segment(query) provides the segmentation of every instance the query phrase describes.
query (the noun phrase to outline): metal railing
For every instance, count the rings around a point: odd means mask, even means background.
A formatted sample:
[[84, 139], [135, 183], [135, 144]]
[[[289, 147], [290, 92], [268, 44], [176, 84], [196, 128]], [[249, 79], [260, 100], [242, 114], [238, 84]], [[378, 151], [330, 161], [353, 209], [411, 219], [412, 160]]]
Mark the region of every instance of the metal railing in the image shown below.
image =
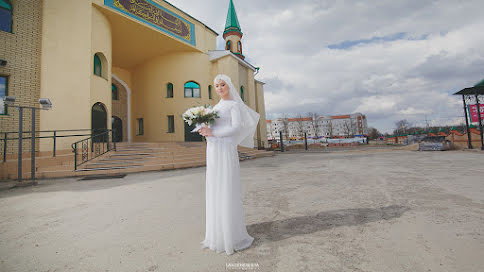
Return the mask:
[[74, 170], [77, 170], [79, 166], [100, 156], [112, 150], [116, 151], [116, 142], [110, 140], [113, 135], [113, 130], [106, 130], [103, 132], [95, 135], [86, 139], [76, 142], [71, 145], [73, 150], [74, 156]]
[[[36, 136], [35, 139], [52, 139], [52, 147], [53, 157], [56, 157], [56, 143], [58, 138], [73, 137], [91, 136], [95, 130], [91, 129], [78, 129], [76, 130], [53, 130], [39, 131], [35, 131], [35, 134], [46, 133], [50, 133], [53, 135], [40, 136]], [[18, 136], [19, 132], [0, 132], [0, 141], [3, 148], [3, 162], [6, 162], [7, 150], [7, 145], [9, 141], [15, 140], [19, 140]], [[85, 132], [89, 130], [89, 133], [82, 134], [78, 134], [60, 135], [59, 134], [70, 132]], [[23, 134], [32, 134], [32, 131], [23, 131]], [[32, 139], [32, 136], [28, 137], [22, 137], [22, 140], [27, 139]], [[17, 135], [17, 137], [11, 136], [9, 135]]]

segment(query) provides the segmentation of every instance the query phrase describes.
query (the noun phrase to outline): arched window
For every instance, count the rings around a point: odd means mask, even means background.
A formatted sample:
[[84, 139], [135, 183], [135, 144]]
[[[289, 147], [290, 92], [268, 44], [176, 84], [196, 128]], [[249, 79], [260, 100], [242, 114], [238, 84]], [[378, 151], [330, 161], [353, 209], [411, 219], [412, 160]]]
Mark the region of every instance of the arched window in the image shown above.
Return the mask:
[[190, 81], [186, 83], [185, 82], [184, 89], [185, 97], [195, 97], [200, 98], [200, 85], [195, 82], [191, 81]]
[[167, 96], [165, 97], [169, 98], [173, 98], [173, 85], [172, 83], [168, 83], [167, 86]]
[[12, 4], [7, 0], [0, 0], [0, 30], [3, 31], [8, 32], [12, 32], [12, 25], [13, 11]]
[[119, 95], [117, 87], [113, 84], [112, 85], [112, 100], [119, 100]]
[[240, 88], [240, 94], [242, 101], [245, 101], [244, 94], [244, 88], [242, 85]]
[[226, 43], [226, 50], [232, 51], [232, 45], [230, 40], [229, 39]]
[[237, 45], [238, 46], [237, 49], [238, 47], [238, 52], [242, 54], [242, 45], [240, 41], [239, 41]]
[[101, 59], [97, 53], [94, 56], [94, 74], [99, 76], [102, 77], [102, 66]]
[[209, 84], [208, 89], [209, 99], [212, 99], [212, 86], [210, 85]]

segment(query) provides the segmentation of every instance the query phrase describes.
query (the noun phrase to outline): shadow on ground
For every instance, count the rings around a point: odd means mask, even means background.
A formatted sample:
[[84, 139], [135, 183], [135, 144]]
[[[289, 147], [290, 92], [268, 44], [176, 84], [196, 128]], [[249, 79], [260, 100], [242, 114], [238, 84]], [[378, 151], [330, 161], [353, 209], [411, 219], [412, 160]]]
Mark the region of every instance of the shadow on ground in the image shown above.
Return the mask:
[[17, 187], [16, 181], [12, 181], [0, 182], [0, 199], [2, 198], [33, 193], [58, 192], [62, 191], [83, 192], [108, 189], [133, 184], [160, 181], [174, 177], [178, 177], [199, 174], [205, 171], [205, 166], [197, 167], [181, 169], [175, 169], [159, 171], [151, 171], [135, 173], [130, 173], [125, 176], [113, 175], [105, 175], [105, 178], [99, 176], [95, 177], [86, 178], [82, 176], [78, 177], [46, 179], [41, 179], [37, 180], [38, 184], [33, 186], [23, 186]]
[[388, 220], [401, 217], [409, 208], [405, 206], [395, 205], [373, 209], [369, 208], [347, 209], [321, 212], [315, 215], [303, 216], [273, 221], [254, 224], [247, 226], [248, 233], [255, 238], [254, 242], [254, 246], [260, 245], [267, 241], [278, 241], [301, 235], [309, 234], [320, 231], [334, 228], [342, 226], [352, 226], [384, 220]]

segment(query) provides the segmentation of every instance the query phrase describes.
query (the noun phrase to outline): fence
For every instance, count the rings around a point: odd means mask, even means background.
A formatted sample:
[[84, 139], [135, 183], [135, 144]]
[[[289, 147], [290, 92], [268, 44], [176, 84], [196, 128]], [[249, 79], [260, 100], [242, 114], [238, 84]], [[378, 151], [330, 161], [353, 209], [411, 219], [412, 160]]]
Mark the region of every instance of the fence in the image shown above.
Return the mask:
[[323, 137], [316, 139], [307, 138], [307, 134], [301, 139], [296, 140], [285, 137], [280, 133], [279, 139], [273, 139], [269, 140], [269, 145], [272, 150], [284, 151], [298, 149], [303, 149], [307, 150], [312, 149], [319, 149], [328, 147], [351, 146], [357, 146], [363, 144], [368, 144], [367, 137], [343, 138], [327, 138]]

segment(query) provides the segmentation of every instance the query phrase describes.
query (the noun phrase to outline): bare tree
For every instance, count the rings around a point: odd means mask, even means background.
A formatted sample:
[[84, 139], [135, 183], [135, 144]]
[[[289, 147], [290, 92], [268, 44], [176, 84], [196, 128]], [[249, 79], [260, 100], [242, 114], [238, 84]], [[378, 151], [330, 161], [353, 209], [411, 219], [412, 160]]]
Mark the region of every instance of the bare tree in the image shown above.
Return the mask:
[[269, 133], [271, 134], [269, 134], [271, 138], [274, 138], [274, 131], [275, 133], [273, 125], [273, 120], [271, 120], [271, 122], [269, 126]]
[[368, 137], [369, 140], [373, 140], [378, 139], [381, 134], [376, 128], [371, 127], [367, 130], [369, 130]]
[[283, 138], [284, 137], [287, 139], [289, 136], [289, 124], [288, 119], [286, 114], [284, 114], [282, 118], [282, 125], [281, 123], [282, 127], [281, 130], [283, 134]]
[[308, 115], [307, 116], [311, 118], [310, 125], [314, 132], [314, 138], [316, 138], [316, 140], [319, 136], [319, 117], [320, 115], [318, 113], [310, 112], [306, 114]]
[[410, 129], [411, 125], [406, 119], [402, 119], [404, 120], [400, 120], [395, 123], [396, 129], [394, 130], [394, 134], [396, 135], [400, 135], [408, 133], [409, 129]]
[[334, 125], [332, 120], [329, 120], [326, 126], [326, 128], [331, 139], [334, 135]]
[[351, 120], [344, 120], [343, 123], [343, 131], [345, 135], [349, 137], [350, 136], [354, 135], [353, 132], [354, 131], [353, 126]]
[[298, 114], [296, 120], [296, 131], [297, 137], [303, 137], [305, 132], [304, 125], [303, 117], [300, 115], [302, 114]]

